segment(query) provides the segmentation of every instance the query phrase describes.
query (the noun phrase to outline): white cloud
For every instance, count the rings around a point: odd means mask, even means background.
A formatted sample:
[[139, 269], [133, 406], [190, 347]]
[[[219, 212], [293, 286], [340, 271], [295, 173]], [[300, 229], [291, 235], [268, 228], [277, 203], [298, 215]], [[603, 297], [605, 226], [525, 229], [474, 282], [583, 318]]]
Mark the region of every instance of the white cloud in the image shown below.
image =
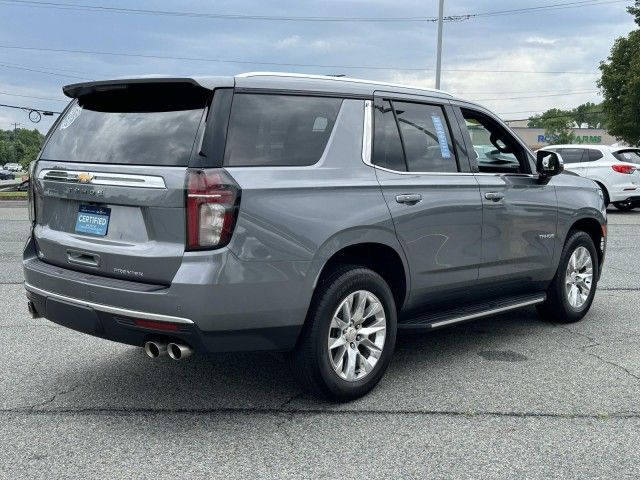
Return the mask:
[[282, 49], [290, 48], [299, 46], [301, 41], [301, 37], [298, 35], [293, 35], [286, 37], [276, 42], [276, 47]]
[[556, 44], [559, 40], [550, 38], [535, 36], [537, 37], [528, 37], [525, 41], [525, 43], [529, 44], [540, 45], [552, 45]]
[[316, 49], [314, 50], [328, 51], [332, 49], [332, 43], [326, 40], [316, 40], [310, 43], [311, 48]]

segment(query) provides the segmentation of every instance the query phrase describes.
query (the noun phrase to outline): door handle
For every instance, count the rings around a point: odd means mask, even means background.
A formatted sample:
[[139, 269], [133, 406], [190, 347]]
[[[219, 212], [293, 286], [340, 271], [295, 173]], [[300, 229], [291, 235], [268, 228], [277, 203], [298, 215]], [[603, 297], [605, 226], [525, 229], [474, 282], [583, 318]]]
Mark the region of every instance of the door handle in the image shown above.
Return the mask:
[[484, 195], [487, 200], [491, 200], [492, 201], [497, 202], [503, 199], [504, 197], [504, 193], [500, 192], [486, 192]]
[[98, 267], [100, 263], [100, 259], [99, 255], [91, 254], [84, 252], [77, 251], [71, 250], [67, 250], [67, 256], [68, 262], [81, 265], [93, 267]]
[[420, 194], [402, 194], [396, 196], [396, 201], [397, 203], [413, 205], [421, 201], [422, 199], [422, 195]]

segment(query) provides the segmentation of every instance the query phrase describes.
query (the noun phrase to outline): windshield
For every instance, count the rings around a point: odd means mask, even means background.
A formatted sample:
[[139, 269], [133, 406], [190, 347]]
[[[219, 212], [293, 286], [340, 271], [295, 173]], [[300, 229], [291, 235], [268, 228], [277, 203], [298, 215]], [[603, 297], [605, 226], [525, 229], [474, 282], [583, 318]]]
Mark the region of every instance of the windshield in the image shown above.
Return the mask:
[[628, 162], [638, 164], [640, 164], [640, 150], [636, 149], [632, 149], [628, 150], [623, 150], [613, 153], [614, 157], [620, 161]]
[[43, 151], [41, 158], [47, 160], [76, 162], [184, 166], [188, 164], [200, 121], [210, 94], [207, 90], [188, 84], [143, 84], [125, 86], [117, 89], [94, 93], [81, 97], [68, 109], [52, 134]]

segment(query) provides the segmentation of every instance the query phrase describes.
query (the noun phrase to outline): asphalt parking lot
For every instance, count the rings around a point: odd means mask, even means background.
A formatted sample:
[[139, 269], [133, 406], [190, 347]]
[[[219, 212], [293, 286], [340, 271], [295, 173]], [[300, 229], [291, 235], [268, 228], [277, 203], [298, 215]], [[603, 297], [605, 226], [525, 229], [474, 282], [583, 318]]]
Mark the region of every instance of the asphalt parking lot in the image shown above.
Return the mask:
[[610, 210], [608, 259], [593, 308], [581, 323], [562, 327], [541, 321], [533, 309], [515, 312], [433, 333], [400, 337], [392, 366], [379, 386], [367, 397], [347, 405], [325, 404], [299, 392], [278, 355], [254, 354], [193, 357], [181, 362], [147, 359], [140, 350], [79, 334], [42, 320], [31, 320], [27, 312], [20, 263], [21, 251], [28, 229], [26, 207], [18, 203], [0, 203], [0, 478], [199, 478], [367, 478], [638, 478], [640, 474], [640, 242], [640, 212], [622, 213]]

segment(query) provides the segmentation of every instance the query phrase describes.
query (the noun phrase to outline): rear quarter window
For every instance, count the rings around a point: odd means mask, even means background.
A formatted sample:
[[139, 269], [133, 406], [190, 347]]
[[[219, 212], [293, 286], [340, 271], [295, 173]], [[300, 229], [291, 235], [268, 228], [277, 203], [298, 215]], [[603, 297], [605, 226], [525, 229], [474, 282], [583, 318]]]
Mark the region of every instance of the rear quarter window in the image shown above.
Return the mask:
[[321, 158], [336, 121], [342, 102], [339, 98], [243, 93], [234, 94], [229, 124], [224, 161], [224, 166], [307, 166], [315, 164]]

